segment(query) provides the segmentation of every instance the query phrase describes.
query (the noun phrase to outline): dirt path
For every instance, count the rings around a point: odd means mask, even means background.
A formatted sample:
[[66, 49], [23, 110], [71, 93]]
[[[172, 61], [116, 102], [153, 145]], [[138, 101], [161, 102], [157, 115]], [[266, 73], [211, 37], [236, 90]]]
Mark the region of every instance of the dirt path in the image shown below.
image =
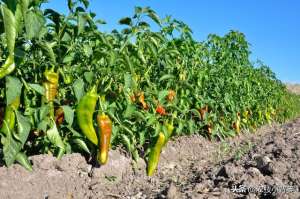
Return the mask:
[[[255, 133], [246, 133], [239, 137], [221, 142], [211, 142], [200, 136], [181, 137], [170, 141], [162, 153], [158, 171], [152, 179], [145, 175], [146, 165], [142, 159], [136, 164], [132, 164], [130, 159], [120, 150], [111, 151], [109, 164], [102, 167], [93, 167], [79, 154], [66, 155], [60, 161], [48, 155], [31, 156], [34, 172], [28, 172], [18, 165], [8, 168], [0, 167], [0, 199], [28, 199], [60, 199], [64, 198], [68, 199], [77, 198], [81, 199], [118, 198], [222, 198], [299, 198], [300, 180], [300, 118], [282, 126], [276, 125], [263, 127]], [[245, 193], [239, 192], [233, 192], [235, 188], [243, 188], [242, 185], [247, 189]], [[282, 194], [280, 188], [290, 193]], [[264, 193], [259, 188], [265, 188]], [[271, 189], [270, 194], [267, 189]]]

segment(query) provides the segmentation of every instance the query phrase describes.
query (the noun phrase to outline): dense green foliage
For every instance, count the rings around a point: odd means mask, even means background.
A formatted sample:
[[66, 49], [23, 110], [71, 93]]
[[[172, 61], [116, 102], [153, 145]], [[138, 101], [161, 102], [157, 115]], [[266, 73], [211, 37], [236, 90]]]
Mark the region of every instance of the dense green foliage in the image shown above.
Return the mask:
[[[0, 80], [0, 90], [1, 110], [0, 125], [4, 126], [3, 117], [4, 110], [19, 94], [21, 97], [19, 109], [13, 109], [17, 119], [15, 128], [1, 133], [1, 156], [9, 166], [16, 160], [28, 166], [24, 152], [28, 155], [50, 153], [60, 156], [64, 153], [79, 152], [94, 155], [96, 148], [80, 131], [74, 112], [80, 99], [95, 83], [100, 97], [97, 109], [106, 112], [113, 121], [112, 146], [123, 145], [136, 160], [139, 156], [147, 157], [149, 146], [155, 145], [154, 141], [160, 132], [167, 134], [166, 123], [173, 123], [175, 128], [173, 135], [180, 135], [197, 133], [207, 137], [221, 139], [238, 134], [240, 128], [253, 130], [261, 125], [275, 121], [281, 122], [294, 117], [300, 112], [299, 96], [288, 93], [284, 84], [279, 81], [269, 67], [261, 63], [253, 64], [249, 59], [249, 45], [242, 33], [233, 30], [224, 36], [209, 35], [207, 41], [199, 42], [194, 40], [190, 28], [182, 22], [168, 17], [161, 20], [151, 8], [136, 7], [134, 15], [120, 20], [124, 27], [122, 31], [115, 30], [110, 33], [102, 33], [98, 28], [104, 21], [95, 19], [95, 13], [87, 12], [88, 0], [74, 1], [68, 0], [69, 12], [67, 16], [50, 9], [41, 10], [42, 0], [2, 0], [2, 15], [0, 19], [0, 58], [1, 72], [5, 61], [13, 55], [16, 68]], [[53, 102], [45, 101], [44, 72], [49, 69], [59, 72], [58, 94]], [[62, 123], [56, 121], [63, 116], [53, 113], [61, 107], [64, 113]], [[159, 114], [158, 105], [165, 109], [166, 114]], [[174, 91], [174, 99], [170, 99], [170, 90]], [[149, 24], [159, 29], [154, 32]], [[24, 161], [19, 161], [21, 154]]]

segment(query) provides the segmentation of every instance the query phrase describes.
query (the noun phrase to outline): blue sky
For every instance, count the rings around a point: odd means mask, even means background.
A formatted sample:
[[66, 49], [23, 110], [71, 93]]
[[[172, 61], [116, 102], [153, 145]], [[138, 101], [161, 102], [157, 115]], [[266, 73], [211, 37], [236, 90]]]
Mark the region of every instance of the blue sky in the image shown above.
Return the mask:
[[[90, 0], [91, 5], [89, 9], [97, 14], [97, 18], [106, 20], [107, 24], [99, 28], [103, 31], [109, 31], [118, 27], [117, 23], [120, 18], [127, 16], [132, 16], [134, 10], [134, 6], [149, 6], [157, 12], [159, 16], [164, 17], [170, 15], [175, 18], [183, 21], [190, 26], [194, 33], [194, 38], [200, 41], [205, 40], [208, 34], [213, 33], [221, 35], [225, 34], [230, 30], [238, 30], [244, 33], [247, 39], [251, 44], [251, 49], [252, 53], [251, 58], [254, 61], [258, 59], [262, 60], [265, 64], [269, 65], [276, 74], [279, 79], [285, 82], [300, 83], [300, 0], [249, 0], [245, 1], [237, 0], [116, 0], [112, 1], [104, 0]], [[50, 7], [63, 12], [67, 12], [66, 0], [50, 0], [44, 7]]]

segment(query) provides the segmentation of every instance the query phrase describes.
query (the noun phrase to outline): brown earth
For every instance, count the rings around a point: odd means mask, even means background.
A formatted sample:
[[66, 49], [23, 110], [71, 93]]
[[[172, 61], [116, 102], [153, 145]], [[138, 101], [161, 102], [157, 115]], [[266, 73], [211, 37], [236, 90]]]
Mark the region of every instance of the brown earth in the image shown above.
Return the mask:
[[287, 83], [286, 85], [288, 90], [292, 92], [300, 95], [300, 84], [295, 84]]
[[[212, 142], [198, 135], [178, 137], [170, 141], [162, 152], [158, 170], [152, 178], [146, 176], [146, 163], [142, 158], [135, 164], [121, 148], [110, 152], [108, 165], [102, 166], [93, 166], [80, 154], [65, 155], [60, 161], [49, 155], [40, 155], [31, 157], [34, 171], [30, 172], [16, 164], [9, 168], [0, 167], [0, 199], [93, 199], [126, 198], [130, 199], [151, 198], [166, 198], [170, 199], [191, 198], [197, 199], [206, 198], [291, 198], [300, 199], [300, 118], [282, 125], [276, 124], [262, 127], [254, 133], [246, 132], [238, 137], [221, 141]], [[292, 86], [288, 88], [294, 91], [300, 92]]]

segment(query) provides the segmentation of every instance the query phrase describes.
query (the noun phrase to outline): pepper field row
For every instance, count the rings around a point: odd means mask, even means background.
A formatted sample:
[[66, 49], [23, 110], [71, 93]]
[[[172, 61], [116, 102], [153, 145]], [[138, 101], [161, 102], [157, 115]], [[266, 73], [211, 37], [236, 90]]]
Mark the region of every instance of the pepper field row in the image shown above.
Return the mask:
[[148, 175], [152, 175], [158, 163], [160, 153], [171, 136], [200, 134], [210, 139], [222, 139], [239, 134], [244, 129], [254, 130], [260, 126], [273, 121], [283, 122], [300, 114], [299, 96], [289, 93], [284, 85], [266, 65], [259, 61], [254, 63], [249, 60], [250, 50], [244, 34], [237, 31], [231, 31], [223, 36], [211, 34], [205, 41], [199, 42], [193, 39], [191, 29], [181, 21], [168, 17], [162, 19], [149, 7], [136, 7], [133, 17], [124, 17], [119, 22], [125, 28], [106, 33], [100, 31], [104, 20], [97, 20], [94, 13], [87, 11], [89, 2], [85, 0], [74, 1], [68, 0], [69, 13], [65, 15], [51, 9], [42, 9], [43, 0], [18, 0], [14, 1], [1, 1], [0, 35], [0, 64], [0, 109], [1, 145], [0, 156], [8, 166], [17, 161], [31, 171], [31, 166], [27, 156], [46, 153], [55, 154], [58, 158], [67, 153], [78, 152], [98, 159], [101, 164], [106, 162], [109, 149], [120, 145], [125, 147], [135, 160], [141, 157], [148, 160]]

